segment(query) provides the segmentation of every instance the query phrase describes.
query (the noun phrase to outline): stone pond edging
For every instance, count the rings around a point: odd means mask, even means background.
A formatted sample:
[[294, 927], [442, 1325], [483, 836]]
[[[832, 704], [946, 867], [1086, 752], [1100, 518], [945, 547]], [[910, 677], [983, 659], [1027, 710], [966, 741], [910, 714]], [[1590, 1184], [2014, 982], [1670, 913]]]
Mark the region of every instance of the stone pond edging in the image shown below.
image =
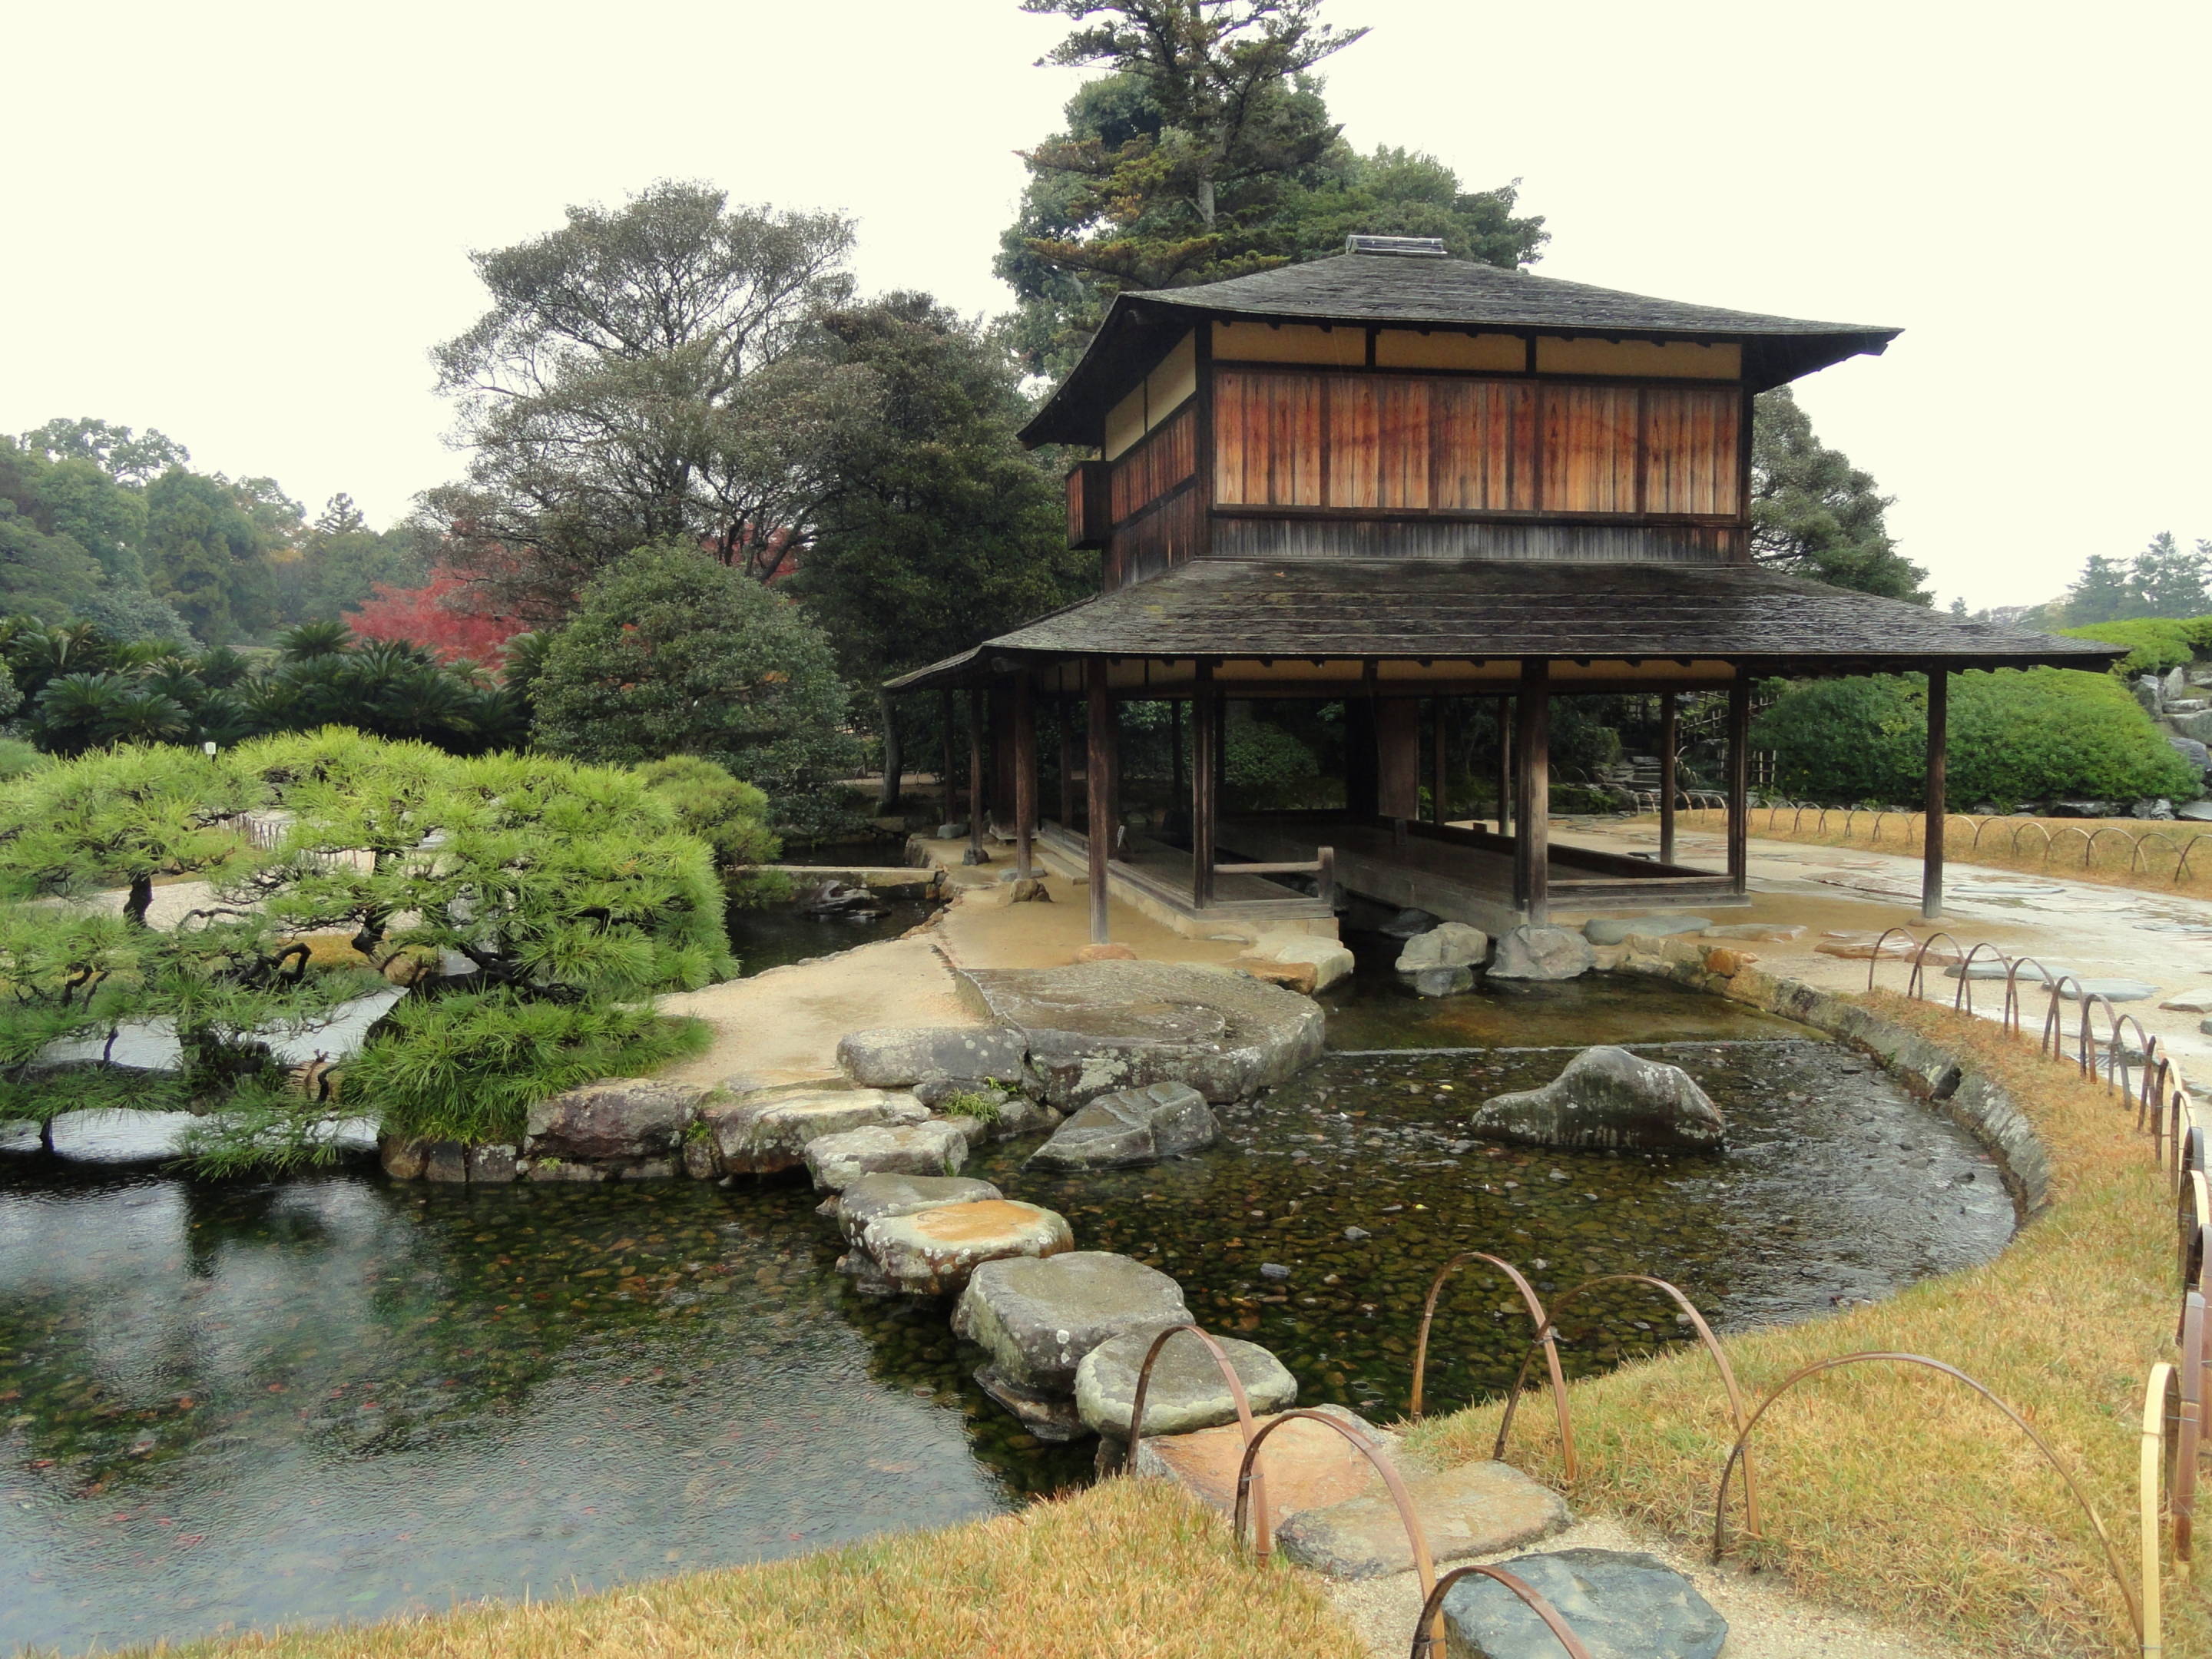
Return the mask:
[[1629, 936], [1611, 970], [1660, 977], [1803, 1024], [1868, 1054], [1917, 1095], [1944, 1108], [1951, 1117], [1997, 1158], [2004, 1182], [2022, 1222], [2036, 1218], [2052, 1202], [2050, 1157], [2026, 1116], [1999, 1083], [1921, 1034], [1881, 1017], [1847, 996], [1819, 989], [1801, 981], [1760, 972], [1741, 952], [1680, 937]]

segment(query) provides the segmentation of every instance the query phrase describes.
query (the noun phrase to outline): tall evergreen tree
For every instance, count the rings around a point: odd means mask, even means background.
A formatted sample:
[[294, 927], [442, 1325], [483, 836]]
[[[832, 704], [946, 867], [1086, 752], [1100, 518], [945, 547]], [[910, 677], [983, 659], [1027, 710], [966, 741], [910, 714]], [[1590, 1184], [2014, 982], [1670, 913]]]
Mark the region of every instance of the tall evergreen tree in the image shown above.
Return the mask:
[[1755, 400], [1752, 463], [1752, 554], [1759, 563], [1830, 585], [1927, 605], [1933, 598], [1924, 586], [1927, 572], [1899, 555], [1885, 526], [1886, 509], [1895, 498], [1880, 495], [1872, 476], [1852, 465], [1847, 455], [1820, 442], [1790, 386], [1761, 393]]

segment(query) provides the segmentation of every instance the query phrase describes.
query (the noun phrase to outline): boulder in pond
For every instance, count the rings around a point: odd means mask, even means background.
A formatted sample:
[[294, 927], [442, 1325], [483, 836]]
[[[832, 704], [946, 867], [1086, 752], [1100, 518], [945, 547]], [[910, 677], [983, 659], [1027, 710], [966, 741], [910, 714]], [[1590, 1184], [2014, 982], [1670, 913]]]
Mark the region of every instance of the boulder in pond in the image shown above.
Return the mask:
[[[1235, 1401], [1216, 1359], [1195, 1334], [1183, 1331], [1170, 1337], [1154, 1365], [1147, 1387], [1143, 1428], [1147, 1437], [1179, 1435], [1238, 1420]], [[1137, 1381], [1157, 1332], [1137, 1332], [1115, 1336], [1093, 1348], [1078, 1367], [1074, 1392], [1079, 1416], [1093, 1432], [1126, 1441], [1129, 1437]], [[1278, 1413], [1296, 1404], [1297, 1382], [1273, 1352], [1252, 1342], [1216, 1336], [1244, 1390], [1249, 1408], [1255, 1417]]]
[[[1547, 1600], [1596, 1659], [1719, 1659], [1729, 1624], [1686, 1577], [1649, 1553], [1584, 1548], [1514, 1557], [1495, 1564], [1523, 1580]], [[1446, 1593], [1443, 1605], [1449, 1652], [1457, 1659], [1553, 1659], [1560, 1650], [1556, 1638], [1528, 1605], [1497, 1581], [1477, 1576], [1462, 1580]]]
[[1522, 925], [1500, 936], [1487, 975], [1492, 980], [1563, 981], [1577, 977], [1595, 966], [1591, 944], [1582, 933], [1559, 927]]
[[1480, 930], [1467, 924], [1446, 921], [1407, 940], [1395, 964], [1396, 972], [1411, 975], [1425, 969], [1479, 967], [1489, 953], [1489, 937]]
[[1317, 934], [1279, 930], [1264, 933], [1237, 959], [1236, 965], [1258, 977], [1303, 994], [1311, 994], [1350, 977], [1357, 969], [1353, 954], [1337, 939]]
[[70, 1161], [120, 1164], [162, 1161], [180, 1155], [185, 1134], [198, 1120], [188, 1113], [102, 1108], [62, 1113], [52, 1117], [48, 1127], [49, 1145], [55, 1155]]
[[728, 1173], [771, 1174], [800, 1166], [807, 1146], [814, 1139], [867, 1127], [917, 1123], [927, 1118], [927, 1110], [911, 1093], [849, 1087], [835, 1083], [813, 1083], [750, 1090], [732, 1100], [707, 1103], [699, 1113], [719, 1152], [722, 1169]]
[[524, 1156], [598, 1162], [626, 1162], [672, 1156], [706, 1090], [704, 1085], [640, 1079], [617, 1079], [587, 1084], [531, 1105], [526, 1117]]
[[0, 1153], [33, 1154], [44, 1150], [44, 1133], [41, 1124], [33, 1120], [0, 1120]]
[[1437, 926], [1441, 919], [1432, 914], [1420, 908], [1409, 907], [1400, 910], [1390, 921], [1383, 924], [1379, 931], [1386, 936], [1403, 939], [1409, 939]]
[[874, 1270], [861, 1276], [874, 1287], [914, 1295], [946, 1295], [963, 1289], [981, 1263], [1010, 1258], [1050, 1258], [1073, 1249], [1073, 1233], [1062, 1215], [1035, 1205], [994, 1197], [958, 1204], [931, 1206], [902, 1215], [877, 1218], [865, 1224], [855, 1245]]
[[1485, 1101], [1468, 1119], [1476, 1135], [1563, 1149], [1717, 1151], [1724, 1140], [1724, 1122], [1717, 1108], [1686, 1072], [1676, 1066], [1645, 1060], [1618, 1047], [1599, 1046], [1583, 1050], [1552, 1082], [1536, 1090], [1500, 1095]]
[[1115, 1336], [1136, 1331], [1152, 1335], [1166, 1326], [1190, 1321], [1182, 1290], [1173, 1279], [1126, 1255], [1100, 1251], [1072, 1251], [1044, 1258], [1018, 1258], [986, 1262], [975, 1270], [952, 1316], [954, 1334], [981, 1346], [991, 1358], [989, 1369], [1018, 1386], [1063, 1399], [1073, 1395], [1080, 1363], [1096, 1346]]
[[1406, 975], [1407, 981], [1417, 995], [1426, 998], [1440, 998], [1461, 994], [1472, 990], [1474, 981], [1474, 969], [1462, 966], [1430, 968]]
[[1055, 1172], [1135, 1167], [1205, 1149], [1218, 1139], [1218, 1125], [1203, 1097], [1185, 1083], [1160, 1083], [1099, 1097], [1077, 1110], [1028, 1159], [1024, 1167]]
[[794, 908], [802, 915], [866, 919], [888, 914], [888, 906], [865, 884], [848, 884], [838, 878], [830, 878], [804, 890], [795, 901]]
[[[1544, 1539], [1571, 1523], [1567, 1505], [1557, 1493], [1504, 1463], [1486, 1460], [1435, 1472], [1401, 1468], [1401, 1477], [1436, 1565], [1492, 1554]], [[1361, 1580], [1412, 1571], [1414, 1560], [1395, 1503], [1377, 1481], [1358, 1494], [1330, 1504], [1304, 1509], [1279, 1523], [1276, 1535], [1285, 1557], [1299, 1565], [1336, 1578]]]
[[866, 1175], [881, 1173], [937, 1176], [957, 1174], [969, 1151], [969, 1139], [958, 1125], [939, 1119], [893, 1126], [871, 1125], [809, 1140], [803, 1157], [817, 1191], [841, 1191]]
[[840, 1040], [836, 1054], [838, 1066], [858, 1085], [877, 1088], [908, 1088], [925, 1084], [999, 1082], [1018, 1085], [1024, 1079], [1025, 1045], [1018, 1032], [994, 1025], [967, 1027], [882, 1027], [849, 1033]]
[[963, 982], [995, 1021], [1021, 1030], [1047, 1103], [1065, 1111], [1105, 1093], [1158, 1082], [1185, 1082], [1212, 1103], [1234, 1100], [1288, 1080], [1322, 1056], [1325, 1035], [1324, 1011], [1310, 999], [1243, 975], [1189, 964], [1099, 959], [1051, 969], [968, 970]]

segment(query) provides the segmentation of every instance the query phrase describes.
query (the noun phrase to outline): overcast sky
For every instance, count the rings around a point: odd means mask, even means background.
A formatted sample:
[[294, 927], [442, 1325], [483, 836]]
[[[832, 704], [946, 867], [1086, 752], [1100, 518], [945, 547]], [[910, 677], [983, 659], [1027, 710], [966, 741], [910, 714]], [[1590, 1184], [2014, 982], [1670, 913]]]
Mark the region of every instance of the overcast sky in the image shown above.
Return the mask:
[[[0, 369], [0, 430], [78, 414], [165, 430], [207, 468], [271, 476], [312, 507], [345, 489], [380, 524], [458, 467], [425, 352], [482, 308], [465, 255], [551, 229], [567, 203], [618, 200], [658, 177], [710, 179], [741, 198], [854, 214], [863, 288], [923, 287], [972, 313], [1006, 307], [988, 263], [1022, 181], [1014, 150], [1053, 129], [1075, 75], [1030, 66], [1063, 29], [1001, 0], [486, 5], [18, 4], [9, 8], [0, 295], [15, 325]], [[1906, 330], [1883, 359], [1858, 359], [1799, 383], [1818, 429], [1898, 497], [1890, 524], [1945, 600], [2024, 604], [2056, 593], [2091, 552], [2128, 556], [2159, 530], [2211, 538], [2207, 140], [2200, 92], [2212, 7], [2195, 3], [2061, 8], [1931, 3], [1491, 6], [1447, 0], [1331, 0], [1330, 19], [1374, 31], [1327, 66], [1330, 106], [1352, 142], [1431, 150], [1477, 188], [1515, 178], [1555, 234], [1540, 271], [1660, 296]]]

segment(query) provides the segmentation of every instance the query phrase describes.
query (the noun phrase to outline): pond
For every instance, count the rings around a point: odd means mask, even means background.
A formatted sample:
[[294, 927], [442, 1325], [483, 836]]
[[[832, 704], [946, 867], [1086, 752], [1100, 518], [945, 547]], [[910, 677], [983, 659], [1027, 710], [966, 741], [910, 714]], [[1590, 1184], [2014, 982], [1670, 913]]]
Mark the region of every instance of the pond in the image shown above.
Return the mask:
[[[951, 1337], [945, 1305], [866, 1302], [833, 1269], [839, 1246], [803, 1183], [453, 1189], [393, 1186], [372, 1170], [276, 1183], [207, 1186], [150, 1175], [88, 1178], [40, 1160], [0, 1165], [0, 1643], [82, 1649], [289, 1622], [367, 1619], [480, 1596], [522, 1596], [795, 1553], [894, 1527], [932, 1526], [1002, 1510], [1088, 1475], [1090, 1449], [1037, 1444], [968, 1381], [981, 1356]], [[1788, 1025], [1666, 985], [1598, 981], [1542, 988], [1543, 1048], [1463, 1040], [1483, 1013], [1407, 1009], [1436, 1047], [1335, 1054], [1288, 1087], [1224, 1113], [1224, 1143], [1198, 1158], [1086, 1178], [1023, 1175], [1024, 1142], [982, 1148], [969, 1170], [1069, 1215], [1079, 1247], [1127, 1250], [1175, 1275], [1200, 1321], [1274, 1348], [1311, 1401], [1337, 1400], [1387, 1421], [1404, 1410], [1419, 1303], [1437, 1264], [1475, 1247], [1522, 1262], [1554, 1294], [1593, 1273], [1633, 1269], [1671, 1278], [1725, 1327], [1802, 1317], [1990, 1257], [2008, 1237], [2014, 1217], [1990, 1158], [1862, 1059]], [[1695, 1034], [1641, 1051], [1690, 1070], [1729, 1115], [1729, 1152], [1698, 1159], [1558, 1154], [1472, 1142], [1462, 1121], [1483, 1097], [1547, 1081], [1586, 1041]], [[1463, 1274], [1442, 1303], [1428, 1397], [1445, 1409], [1506, 1385], [1528, 1334], [1496, 1279]], [[1566, 1319], [1568, 1370], [1585, 1373], [1683, 1339], [1669, 1304], [1620, 1295]], [[1360, 984], [1335, 1015], [1337, 1038], [1389, 1028], [1373, 1000], [1390, 993]]]
[[739, 977], [750, 976], [773, 968], [833, 955], [864, 944], [896, 938], [927, 920], [936, 907], [928, 902], [888, 899], [884, 913], [866, 916], [805, 915], [789, 903], [755, 907], [732, 906], [725, 919], [732, 951], [739, 961]]

